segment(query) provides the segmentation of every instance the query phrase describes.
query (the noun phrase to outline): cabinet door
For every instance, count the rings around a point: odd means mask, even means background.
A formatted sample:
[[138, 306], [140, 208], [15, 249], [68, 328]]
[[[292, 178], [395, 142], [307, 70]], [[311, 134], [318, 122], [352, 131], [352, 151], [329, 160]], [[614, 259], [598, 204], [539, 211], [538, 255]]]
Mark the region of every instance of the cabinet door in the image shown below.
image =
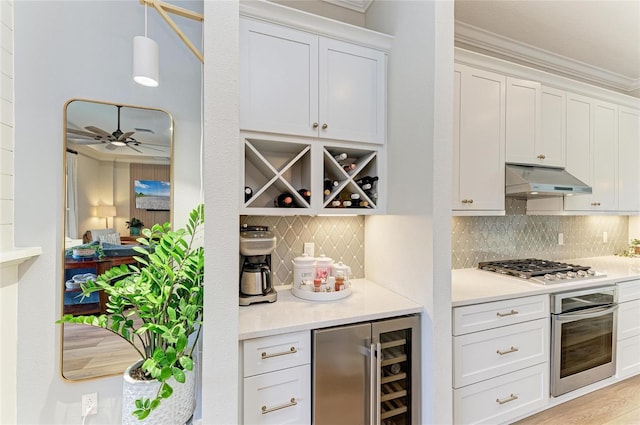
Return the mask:
[[620, 107], [618, 111], [618, 210], [626, 212], [640, 212], [640, 111], [638, 110]]
[[[567, 147], [566, 170], [585, 183], [593, 186], [591, 159], [592, 139], [591, 132], [593, 117], [593, 104], [591, 99], [570, 93], [567, 93]], [[591, 199], [593, 195], [582, 195], [573, 197], [565, 197], [565, 210], [590, 210]]]
[[244, 424], [311, 424], [311, 398], [310, 365], [305, 365], [250, 377], [244, 379]]
[[384, 143], [386, 135], [386, 114], [385, 110], [386, 98], [386, 57], [383, 52], [331, 39], [320, 37], [319, 100], [319, 136], [325, 138], [376, 143]]
[[593, 164], [593, 193], [591, 206], [593, 210], [612, 211], [617, 210], [617, 193], [616, 180], [618, 147], [617, 126], [617, 108], [615, 105], [598, 101], [594, 103], [593, 150], [592, 156]]
[[543, 86], [541, 94], [541, 122], [539, 144], [542, 157], [540, 165], [566, 167], [566, 92], [548, 87]]
[[318, 120], [318, 100], [317, 96], [318, 78], [318, 37], [307, 33], [271, 24], [241, 18], [240, 23], [240, 125], [241, 129], [309, 136], [317, 136], [317, 130], [313, 124]]
[[511, 163], [534, 164], [542, 164], [546, 155], [541, 149], [540, 141], [541, 83], [507, 77], [506, 82], [506, 161]]
[[455, 98], [454, 103], [454, 111], [453, 206], [454, 214], [460, 214], [465, 211], [484, 210], [484, 213], [504, 213], [505, 115], [505, 77], [494, 73], [478, 70], [456, 63], [454, 77]]

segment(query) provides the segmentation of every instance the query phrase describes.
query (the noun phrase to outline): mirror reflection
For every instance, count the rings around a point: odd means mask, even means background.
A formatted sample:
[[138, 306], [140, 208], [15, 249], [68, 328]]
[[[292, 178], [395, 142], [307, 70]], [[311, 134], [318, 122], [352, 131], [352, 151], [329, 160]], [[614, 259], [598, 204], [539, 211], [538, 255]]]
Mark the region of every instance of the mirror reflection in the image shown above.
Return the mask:
[[[158, 223], [171, 222], [173, 121], [171, 116], [164, 110], [80, 99], [73, 99], [66, 103], [64, 112], [65, 168], [65, 210], [62, 291], [62, 314], [84, 315], [105, 313], [106, 298], [97, 292], [86, 298], [80, 297], [80, 283], [114, 266], [135, 263], [133, 250], [141, 228]], [[123, 373], [125, 369], [139, 357], [136, 350], [118, 337], [103, 329], [65, 323], [62, 328], [61, 372], [69, 381]]]

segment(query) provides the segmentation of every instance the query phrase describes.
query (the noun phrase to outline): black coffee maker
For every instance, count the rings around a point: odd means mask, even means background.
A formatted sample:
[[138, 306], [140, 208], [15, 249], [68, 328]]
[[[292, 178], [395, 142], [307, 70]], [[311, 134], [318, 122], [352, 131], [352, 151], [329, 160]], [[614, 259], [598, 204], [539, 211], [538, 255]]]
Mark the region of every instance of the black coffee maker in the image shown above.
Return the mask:
[[240, 228], [240, 270], [239, 293], [239, 306], [246, 306], [254, 303], [265, 302], [275, 302], [277, 299], [277, 293], [273, 287], [271, 276], [271, 255], [276, 246], [276, 237], [269, 231], [267, 226], [249, 226], [245, 225]]

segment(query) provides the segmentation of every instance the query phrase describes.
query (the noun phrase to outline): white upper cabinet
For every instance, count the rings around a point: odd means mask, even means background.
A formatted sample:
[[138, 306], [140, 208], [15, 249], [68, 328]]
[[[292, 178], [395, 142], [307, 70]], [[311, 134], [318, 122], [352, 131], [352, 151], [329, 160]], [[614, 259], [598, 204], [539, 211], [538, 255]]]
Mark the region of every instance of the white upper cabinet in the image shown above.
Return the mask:
[[240, 24], [240, 125], [241, 129], [309, 136], [317, 136], [317, 129], [312, 126], [318, 119], [318, 37], [301, 31], [275, 25], [242, 18]]
[[505, 204], [505, 169], [505, 76], [456, 64], [454, 74], [453, 190], [453, 203], [452, 207], [454, 215], [474, 214], [493, 215], [504, 214]]
[[620, 107], [618, 109], [618, 209], [623, 212], [636, 212], [640, 211], [640, 111], [635, 109]]
[[538, 82], [506, 77], [506, 162], [513, 163], [554, 167], [565, 167], [565, 111], [566, 105], [565, 92], [548, 87], [544, 87]]
[[[535, 158], [540, 160], [540, 165], [559, 167], [566, 167], [566, 92], [549, 87], [542, 86], [541, 97], [541, 111], [539, 149], [540, 153]], [[538, 156], [542, 156], [542, 158], [537, 158]]]
[[584, 195], [565, 198], [565, 210], [588, 211], [617, 211], [618, 205], [618, 198], [616, 185], [618, 152], [617, 109], [615, 105], [586, 97], [573, 94], [567, 94], [567, 170], [579, 179], [592, 186], [593, 192], [590, 196]]
[[384, 143], [386, 132], [386, 58], [383, 52], [320, 36], [319, 106], [319, 136], [325, 138], [375, 143]]
[[507, 77], [506, 82], [506, 161], [511, 163], [532, 164], [539, 164], [545, 156], [541, 151], [540, 138], [541, 83]]
[[240, 129], [264, 132], [383, 144], [386, 136], [386, 56], [384, 52], [273, 24], [240, 18], [240, 77]]

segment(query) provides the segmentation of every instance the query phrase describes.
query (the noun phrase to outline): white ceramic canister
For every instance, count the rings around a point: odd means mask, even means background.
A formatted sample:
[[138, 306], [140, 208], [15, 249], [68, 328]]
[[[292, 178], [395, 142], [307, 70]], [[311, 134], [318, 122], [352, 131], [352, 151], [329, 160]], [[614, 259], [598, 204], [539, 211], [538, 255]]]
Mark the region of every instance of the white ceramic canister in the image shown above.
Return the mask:
[[347, 280], [348, 280], [351, 274], [351, 268], [343, 263], [342, 261], [341, 261], [337, 263], [333, 263], [331, 269], [331, 275], [334, 276], [338, 276], [340, 271], [342, 274], [345, 278]]
[[312, 290], [313, 286], [313, 281], [315, 277], [315, 258], [310, 256], [305, 252], [302, 256], [294, 258], [293, 262], [293, 285], [299, 289], [303, 289]]
[[319, 256], [321, 257], [316, 257], [315, 262], [315, 274], [316, 278], [323, 279], [323, 283], [331, 274], [331, 267], [333, 263], [332, 259], [323, 255]]

